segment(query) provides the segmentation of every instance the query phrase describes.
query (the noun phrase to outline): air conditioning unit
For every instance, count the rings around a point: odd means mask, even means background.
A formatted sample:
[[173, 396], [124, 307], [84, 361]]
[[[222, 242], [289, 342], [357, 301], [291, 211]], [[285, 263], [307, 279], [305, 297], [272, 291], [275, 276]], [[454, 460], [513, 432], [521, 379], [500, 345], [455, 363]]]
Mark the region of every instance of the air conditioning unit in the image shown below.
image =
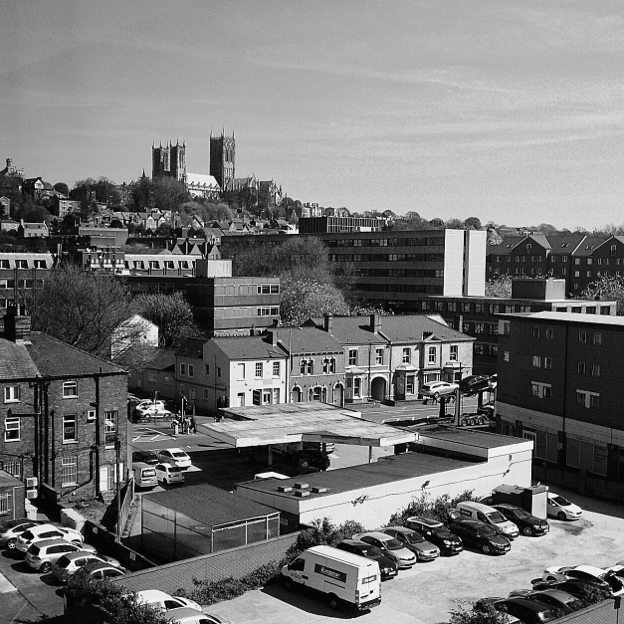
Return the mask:
[[37, 498], [38, 494], [38, 492], [36, 488], [31, 488], [33, 489], [27, 489], [26, 492], [26, 498], [30, 500], [33, 499]]
[[38, 478], [36, 477], [29, 477], [31, 478], [26, 478], [26, 487], [29, 488], [34, 488], [38, 487]]

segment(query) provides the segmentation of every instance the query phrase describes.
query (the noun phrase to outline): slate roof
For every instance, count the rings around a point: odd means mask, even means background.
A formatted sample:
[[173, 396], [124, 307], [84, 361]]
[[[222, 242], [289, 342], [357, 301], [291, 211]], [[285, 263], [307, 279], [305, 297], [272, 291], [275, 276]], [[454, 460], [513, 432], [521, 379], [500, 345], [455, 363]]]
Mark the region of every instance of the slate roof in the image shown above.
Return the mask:
[[212, 337], [211, 342], [227, 356], [230, 360], [261, 359], [282, 359], [288, 356], [285, 350], [281, 345], [273, 345], [263, 336], [232, 336], [228, 337]]
[[175, 355], [199, 359], [203, 358], [203, 346], [208, 340], [204, 338], [186, 338], [181, 344], [175, 352]]
[[391, 342], [406, 343], [411, 343], [422, 340], [427, 337], [426, 334], [434, 334], [443, 340], [457, 342], [466, 342], [475, 340], [476, 339], [452, 328], [446, 324], [435, 320], [429, 316], [423, 315], [416, 315], [394, 316], [389, 315], [381, 317], [380, 333], [388, 338]]
[[128, 364], [128, 366], [134, 367], [137, 360], [141, 362], [140, 368], [162, 371], [175, 368], [175, 349], [152, 347], [146, 350], [145, 345], [137, 345], [129, 348], [115, 361], [121, 365]]
[[292, 353], [296, 354], [309, 353], [341, 353], [343, 350], [342, 345], [330, 334], [317, 327], [302, 327], [304, 328], [283, 329], [279, 331], [278, 336], [281, 343], [286, 349], [290, 349]]
[[574, 256], [591, 256], [595, 250], [605, 242], [606, 238], [604, 235], [589, 235], [579, 244], [574, 252]]
[[239, 521], [268, 516], [279, 512], [274, 509], [229, 493], [208, 484], [199, 484], [157, 493], [145, 495], [145, 499], [166, 507], [204, 524], [211, 527]]
[[31, 377], [35, 377], [38, 373], [37, 368], [31, 358], [24, 344], [16, 344], [9, 340], [2, 338], [0, 341], [0, 379], [15, 379]]
[[[331, 320], [331, 329], [329, 333], [342, 345], [382, 344], [386, 344], [386, 339], [378, 334], [371, 331], [370, 326], [370, 316], [365, 316], [343, 317], [334, 316]], [[323, 323], [323, 319], [314, 319], [320, 327]]]
[[515, 237], [511, 236], [506, 236], [499, 244], [489, 245], [487, 247], [487, 254], [500, 255], [508, 255], [512, 253], [514, 248], [522, 241], [527, 237], [523, 236], [519, 236]]

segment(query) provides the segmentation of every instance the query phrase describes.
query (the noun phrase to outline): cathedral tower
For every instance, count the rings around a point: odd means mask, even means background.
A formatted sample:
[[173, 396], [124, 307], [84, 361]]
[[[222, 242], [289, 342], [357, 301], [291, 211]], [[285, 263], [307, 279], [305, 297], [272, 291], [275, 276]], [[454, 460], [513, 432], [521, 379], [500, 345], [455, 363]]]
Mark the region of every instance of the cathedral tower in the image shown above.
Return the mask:
[[164, 148], [161, 143], [158, 147], [152, 146], [152, 180], [164, 177], [173, 177], [177, 180], [186, 184], [187, 178], [186, 171], [185, 148], [186, 150], [185, 141], [181, 146], [178, 140], [175, 145], [170, 141]]
[[235, 142], [234, 131], [231, 137], [226, 137], [223, 130], [221, 136], [214, 137], [211, 132], [210, 143], [210, 173], [217, 181], [223, 190], [227, 190], [231, 189], [235, 175]]

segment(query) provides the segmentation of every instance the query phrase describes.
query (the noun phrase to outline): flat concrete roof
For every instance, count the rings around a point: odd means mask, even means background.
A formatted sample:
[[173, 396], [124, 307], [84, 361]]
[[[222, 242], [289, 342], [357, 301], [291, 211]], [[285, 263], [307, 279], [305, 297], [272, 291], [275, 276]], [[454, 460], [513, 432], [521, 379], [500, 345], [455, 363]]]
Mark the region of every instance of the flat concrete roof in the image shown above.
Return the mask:
[[[307, 483], [310, 487], [305, 489], [311, 493], [307, 499], [333, 495], [340, 492], [346, 492], [372, 486], [388, 484], [421, 476], [425, 477], [437, 473], [459, 469], [481, 463], [422, 453], [408, 453], [385, 458], [375, 463], [361, 465], [305, 475], [287, 480], [275, 479], [256, 480], [237, 484], [237, 488], [242, 487], [253, 490], [270, 493], [277, 497], [292, 499], [294, 494], [294, 483]], [[277, 488], [293, 487], [292, 492], [280, 492]], [[327, 488], [326, 491], [316, 491], [317, 488]]]
[[218, 423], [206, 423], [198, 426], [214, 437], [237, 448], [307, 441], [318, 442], [336, 442], [346, 444], [381, 447], [416, 441], [419, 434], [362, 419], [360, 412], [346, 408], [317, 402], [231, 408], [219, 410], [225, 419]]
[[476, 429], [459, 428], [454, 426], [427, 425], [419, 427], [421, 439], [427, 447], [426, 439], [434, 439], [447, 441], [458, 442], [465, 446], [470, 448], [491, 449], [506, 447], [526, 442], [526, 439], [499, 434], [493, 432]]
[[[541, 320], [550, 321], [555, 321], [571, 323], [581, 323], [591, 325], [606, 325], [620, 327], [624, 327], [624, 317], [620, 316], [591, 314], [587, 314], [568, 312], [543, 311], [530, 313], [499, 314], [498, 316], [502, 318], [524, 318], [537, 321]], [[601, 304], [606, 302], [595, 302]]]

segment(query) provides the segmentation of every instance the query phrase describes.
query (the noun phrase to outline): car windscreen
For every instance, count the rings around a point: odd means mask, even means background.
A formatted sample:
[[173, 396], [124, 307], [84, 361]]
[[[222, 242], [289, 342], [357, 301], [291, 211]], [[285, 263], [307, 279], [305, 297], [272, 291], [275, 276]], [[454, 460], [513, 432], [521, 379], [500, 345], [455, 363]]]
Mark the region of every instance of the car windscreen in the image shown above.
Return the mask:
[[181, 469], [179, 467], [175, 466], [168, 466], [167, 468], [170, 473], [181, 473]]
[[370, 558], [376, 558], [384, 556], [382, 552], [379, 548], [371, 545], [367, 545], [362, 547], [361, 548], [362, 557], [363, 556]]
[[173, 452], [172, 455], [173, 457], [180, 458], [186, 458], [187, 456], [187, 454], [183, 452]]
[[440, 538], [445, 539], [450, 539], [455, 537], [453, 533], [445, 526], [441, 525], [432, 529], [433, 533]]
[[403, 548], [403, 546], [400, 541], [395, 538], [390, 538], [392, 539], [385, 540], [384, 543], [385, 548], [389, 550], [398, 550]]
[[423, 536], [416, 532], [412, 532], [414, 533], [405, 533], [404, 535], [406, 539], [406, 541], [410, 544], [416, 544], [424, 542], [425, 540]]
[[524, 520], [531, 520], [532, 518], [531, 514], [529, 514], [526, 510], [522, 509], [513, 509], [510, 513], [516, 518]]
[[30, 546], [28, 550], [29, 553], [34, 556], [38, 556], [40, 551], [40, 547], [35, 544], [34, 544]]
[[571, 503], [566, 499], [561, 496], [557, 495], [551, 499], [559, 505], [564, 506], [569, 506]]
[[492, 522], [498, 524], [507, 522], [505, 518], [501, 513], [497, 511], [493, 511], [486, 514], [487, 518]]
[[485, 524], [484, 525], [479, 527], [479, 532], [485, 537], [492, 537], [498, 535], [497, 531], [496, 531], [491, 527]]
[[70, 563], [71, 559], [66, 555], [62, 555], [57, 561], [57, 566], [62, 568], [66, 568]]

